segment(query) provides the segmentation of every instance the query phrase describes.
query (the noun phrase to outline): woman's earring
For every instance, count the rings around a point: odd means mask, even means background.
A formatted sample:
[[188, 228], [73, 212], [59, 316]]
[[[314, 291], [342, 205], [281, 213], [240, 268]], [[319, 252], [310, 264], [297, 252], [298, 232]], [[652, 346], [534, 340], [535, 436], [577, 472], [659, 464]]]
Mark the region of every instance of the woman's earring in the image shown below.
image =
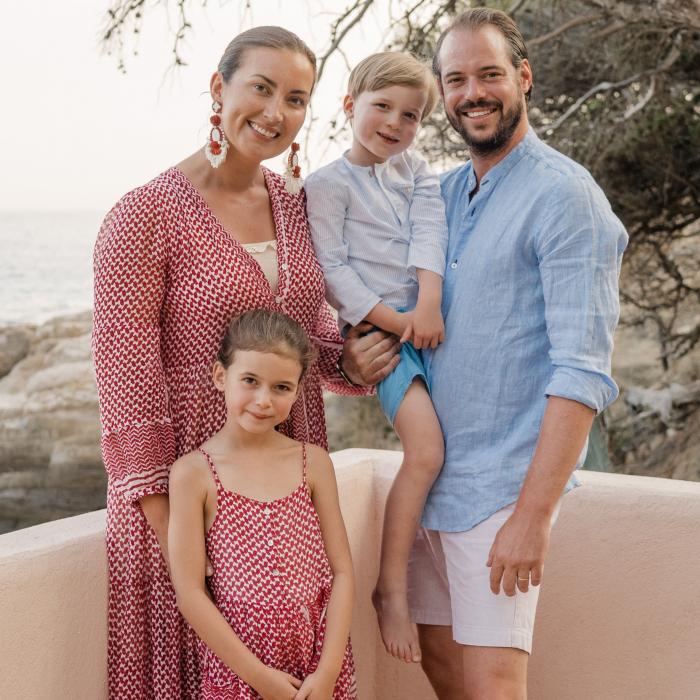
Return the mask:
[[285, 188], [288, 193], [295, 195], [301, 191], [302, 183], [301, 174], [297, 152], [299, 151], [300, 147], [299, 143], [293, 142], [291, 148], [287, 161], [285, 172]]
[[221, 103], [215, 101], [212, 105], [212, 109], [214, 113], [210, 118], [211, 128], [208, 141], [205, 147], [205, 155], [213, 168], [218, 168], [221, 163], [225, 160], [228, 148], [228, 142], [221, 127], [221, 115], [222, 107]]

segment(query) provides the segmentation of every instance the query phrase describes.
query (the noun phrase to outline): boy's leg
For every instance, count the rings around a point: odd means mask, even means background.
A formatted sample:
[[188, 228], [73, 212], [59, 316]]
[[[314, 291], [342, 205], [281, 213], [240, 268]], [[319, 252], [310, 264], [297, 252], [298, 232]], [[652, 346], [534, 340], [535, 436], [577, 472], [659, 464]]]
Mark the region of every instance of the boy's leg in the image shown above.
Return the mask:
[[404, 453], [402, 464], [389, 493], [385, 511], [379, 577], [373, 597], [385, 646], [391, 654], [406, 661], [420, 661], [420, 649], [416, 627], [410, 622], [407, 599], [407, 569], [409, 556], [427, 494], [442, 466], [444, 459], [444, 444], [440, 426], [427, 390], [422, 380], [415, 379], [407, 391], [396, 414], [394, 426], [401, 441]]

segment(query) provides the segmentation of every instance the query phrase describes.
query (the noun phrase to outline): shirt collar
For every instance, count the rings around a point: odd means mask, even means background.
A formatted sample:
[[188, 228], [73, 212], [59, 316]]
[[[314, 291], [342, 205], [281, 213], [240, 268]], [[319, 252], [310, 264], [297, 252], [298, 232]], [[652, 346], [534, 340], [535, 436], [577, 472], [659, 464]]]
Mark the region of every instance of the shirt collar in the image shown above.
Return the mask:
[[[532, 150], [539, 141], [538, 137], [530, 125], [525, 136], [517, 146], [512, 150], [500, 161], [487, 172], [480, 184], [480, 189], [488, 187], [491, 188], [515, 166], [522, 158], [527, 153]], [[467, 182], [468, 191], [470, 192], [476, 187], [476, 177], [473, 167], [470, 167]]]

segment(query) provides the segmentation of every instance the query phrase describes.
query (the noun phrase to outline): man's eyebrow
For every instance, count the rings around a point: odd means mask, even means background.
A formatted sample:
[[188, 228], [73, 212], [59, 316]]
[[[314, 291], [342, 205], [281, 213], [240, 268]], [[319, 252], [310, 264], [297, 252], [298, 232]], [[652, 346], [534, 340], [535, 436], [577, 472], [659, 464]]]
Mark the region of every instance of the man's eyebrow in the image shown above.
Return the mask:
[[[250, 77], [256, 77], [261, 79], [267, 83], [273, 88], [278, 88], [277, 84], [269, 78], [261, 74], [254, 74]], [[298, 94], [309, 95], [308, 91], [301, 89], [294, 89], [289, 92], [294, 94]]]

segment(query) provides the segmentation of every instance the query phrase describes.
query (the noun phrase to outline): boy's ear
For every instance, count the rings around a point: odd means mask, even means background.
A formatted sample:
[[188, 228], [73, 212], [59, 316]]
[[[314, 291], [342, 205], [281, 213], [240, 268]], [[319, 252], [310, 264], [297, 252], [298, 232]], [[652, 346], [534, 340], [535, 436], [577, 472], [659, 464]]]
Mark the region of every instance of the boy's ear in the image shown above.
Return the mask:
[[225, 387], [225, 383], [226, 369], [218, 359], [213, 366], [212, 374], [213, 382], [215, 386], [219, 391], [223, 392]]
[[346, 94], [343, 100], [343, 107], [345, 115], [349, 119], [353, 119], [354, 103], [354, 99], [352, 95]]

